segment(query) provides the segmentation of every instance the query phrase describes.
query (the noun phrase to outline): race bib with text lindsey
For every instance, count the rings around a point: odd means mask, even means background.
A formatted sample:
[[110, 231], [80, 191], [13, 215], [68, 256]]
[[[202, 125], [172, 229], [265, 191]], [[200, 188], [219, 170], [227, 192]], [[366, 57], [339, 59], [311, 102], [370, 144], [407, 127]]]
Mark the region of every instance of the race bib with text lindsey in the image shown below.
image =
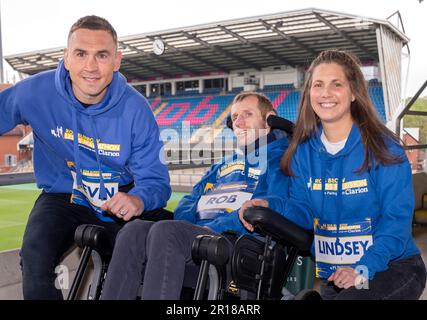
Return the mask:
[[348, 224], [340, 224], [339, 232], [337, 235], [337, 225], [318, 221], [315, 221], [314, 227], [315, 241], [316, 277], [326, 279], [340, 267], [346, 266], [353, 267], [362, 257], [373, 243], [371, 220], [369, 217], [364, 220], [359, 222], [352, 222]]

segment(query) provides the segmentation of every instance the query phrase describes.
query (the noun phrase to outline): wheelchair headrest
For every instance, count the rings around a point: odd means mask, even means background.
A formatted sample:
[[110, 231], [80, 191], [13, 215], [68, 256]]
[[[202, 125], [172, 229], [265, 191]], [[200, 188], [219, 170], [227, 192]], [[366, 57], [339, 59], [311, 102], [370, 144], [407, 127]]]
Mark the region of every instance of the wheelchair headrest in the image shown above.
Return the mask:
[[[269, 115], [267, 118], [267, 123], [271, 128], [272, 129], [278, 129], [284, 131], [289, 135], [293, 135], [294, 126], [295, 126], [293, 122], [285, 118], [274, 115]], [[231, 115], [228, 115], [226, 122], [227, 127], [233, 130]]]

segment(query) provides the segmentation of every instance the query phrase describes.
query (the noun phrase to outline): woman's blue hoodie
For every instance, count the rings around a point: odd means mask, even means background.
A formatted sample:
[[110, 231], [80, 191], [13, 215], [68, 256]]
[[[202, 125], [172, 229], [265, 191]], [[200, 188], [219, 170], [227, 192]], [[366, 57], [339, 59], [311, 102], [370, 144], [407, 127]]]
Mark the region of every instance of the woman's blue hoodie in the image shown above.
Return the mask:
[[139, 196], [143, 201], [146, 211], [165, 206], [171, 192], [167, 168], [161, 161], [161, 149], [163, 145], [159, 138], [159, 130], [147, 100], [129, 85], [119, 72], [115, 72], [106, 94], [101, 102], [86, 108], [76, 99], [73, 93], [69, 74], [62, 60], [56, 70], [43, 72], [19, 82], [14, 86], [0, 93], [0, 134], [7, 132], [19, 124], [31, 125], [34, 136], [34, 168], [38, 187], [49, 193], [72, 193], [71, 202], [91, 207], [101, 220], [112, 221], [99, 207], [117, 192], [119, 187], [133, 182], [134, 186], [128, 193]]
[[283, 200], [278, 194], [265, 197], [269, 202], [270, 207], [307, 229], [314, 229], [315, 239], [312, 249], [316, 259], [316, 275], [321, 278], [327, 278], [336, 270], [337, 266], [350, 266], [356, 268], [371, 280], [376, 272], [385, 271], [389, 263], [419, 253], [411, 234], [414, 200], [411, 169], [410, 165], [401, 146], [388, 140], [387, 145], [392, 154], [397, 155], [402, 159], [402, 163], [389, 165], [380, 164], [376, 169], [374, 163], [370, 171], [356, 172], [363, 164], [365, 152], [357, 125], [353, 125], [344, 148], [335, 155], [329, 154], [320, 140], [321, 126], [313, 137], [298, 146], [292, 162], [292, 169], [294, 174], [289, 183], [289, 201]]

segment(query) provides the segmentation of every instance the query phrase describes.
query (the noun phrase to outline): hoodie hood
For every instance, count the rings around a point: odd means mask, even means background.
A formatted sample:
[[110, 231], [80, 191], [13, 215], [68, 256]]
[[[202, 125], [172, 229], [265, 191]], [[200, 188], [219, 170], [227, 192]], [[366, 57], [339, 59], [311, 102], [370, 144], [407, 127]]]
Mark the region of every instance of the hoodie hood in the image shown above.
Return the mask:
[[338, 152], [337, 154], [333, 155], [327, 152], [320, 138], [323, 131], [323, 127], [320, 123], [315, 133], [313, 139], [309, 139], [309, 143], [311, 147], [315, 151], [320, 153], [322, 158], [325, 158], [325, 160], [333, 160], [347, 155], [351, 153], [354, 148], [359, 144], [360, 140], [360, 133], [359, 129], [357, 125], [353, 123], [353, 125], [351, 129], [345, 145], [343, 149]]
[[284, 131], [277, 129], [273, 129], [264, 137], [258, 139], [251, 144], [247, 145], [238, 146], [237, 153], [242, 154], [249, 156], [252, 152], [256, 152], [256, 153], [267, 145], [267, 150], [271, 150], [281, 146], [286, 142], [286, 146], [288, 142], [288, 135]]

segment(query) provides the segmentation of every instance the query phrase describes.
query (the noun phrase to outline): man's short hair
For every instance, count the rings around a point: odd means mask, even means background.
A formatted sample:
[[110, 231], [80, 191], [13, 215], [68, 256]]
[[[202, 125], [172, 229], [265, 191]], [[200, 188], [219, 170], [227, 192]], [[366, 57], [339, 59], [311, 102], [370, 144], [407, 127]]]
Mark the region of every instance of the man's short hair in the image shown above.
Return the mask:
[[111, 24], [105, 19], [94, 15], [91, 15], [80, 18], [71, 26], [68, 36], [68, 41], [75, 30], [81, 29], [98, 30], [102, 30], [106, 31], [111, 34], [112, 38], [117, 45], [117, 34], [115, 30]]
[[232, 103], [234, 106], [234, 104], [243, 100], [248, 97], [253, 96], [257, 98], [258, 100], [258, 106], [265, 121], [266, 117], [267, 113], [272, 112], [277, 116], [277, 112], [274, 108], [269, 98], [263, 94], [258, 92], [252, 91], [244, 91], [235, 96], [235, 97]]

